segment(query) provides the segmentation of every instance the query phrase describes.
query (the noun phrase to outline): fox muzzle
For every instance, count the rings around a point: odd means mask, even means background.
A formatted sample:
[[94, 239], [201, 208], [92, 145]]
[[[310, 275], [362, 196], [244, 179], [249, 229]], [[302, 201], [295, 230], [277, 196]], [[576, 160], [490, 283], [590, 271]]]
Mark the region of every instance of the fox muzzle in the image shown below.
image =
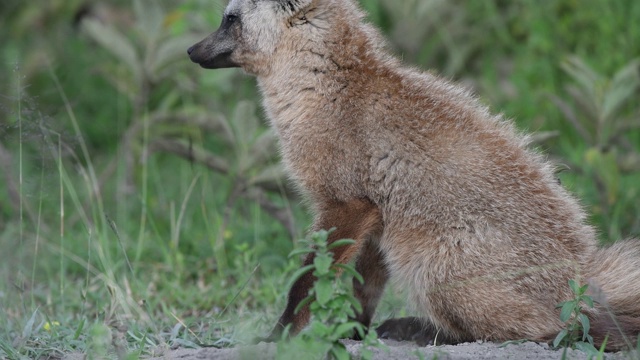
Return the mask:
[[190, 47], [187, 51], [191, 61], [198, 64], [202, 67], [208, 69], [240, 67], [232, 59], [232, 54], [235, 47], [235, 42], [228, 33], [222, 29], [218, 29], [218, 30], [196, 44]]

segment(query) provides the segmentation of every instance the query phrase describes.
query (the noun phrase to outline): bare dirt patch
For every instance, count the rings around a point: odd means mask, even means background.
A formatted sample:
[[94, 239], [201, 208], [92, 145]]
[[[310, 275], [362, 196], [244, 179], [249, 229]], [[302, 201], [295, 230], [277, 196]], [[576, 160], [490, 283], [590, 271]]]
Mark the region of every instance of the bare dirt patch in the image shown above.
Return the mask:
[[[481, 359], [544, 359], [554, 360], [561, 359], [563, 355], [562, 350], [553, 350], [546, 344], [540, 344], [532, 342], [502, 346], [498, 344], [486, 342], [478, 342], [455, 345], [418, 347], [415, 343], [389, 340], [382, 340], [387, 348], [374, 350], [374, 359], [404, 360], [413, 359]], [[259, 343], [261, 344], [225, 349], [210, 348], [167, 350], [165, 353], [150, 359], [172, 359], [191, 360], [214, 359], [218, 360], [245, 359], [275, 359], [276, 351], [276, 344]], [[356, 355], [360, 352], [361, 343], [356, 341], [345, 341], [347, 348], [351, 354]], [[568, 350], [566, 359], [588, 359], [587, 355], [581, 351]], [[622, 353], [606, 354], [607, 359], [626, 359], [625, 355]]]

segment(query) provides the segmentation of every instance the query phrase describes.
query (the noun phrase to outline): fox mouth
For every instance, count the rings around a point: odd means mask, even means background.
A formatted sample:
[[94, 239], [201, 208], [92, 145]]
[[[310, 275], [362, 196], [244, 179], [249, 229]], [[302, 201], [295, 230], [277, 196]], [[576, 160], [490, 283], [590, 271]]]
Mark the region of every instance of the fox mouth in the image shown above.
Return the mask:
[[201, 57], [197, 51], [194, 51], [195, 46], [190, 48], [189, 48], [188, 52], [190, 60], [195, 63], [206, 69], [210, 69], [229, 68], [238, 66], [231, 58], [232, 51], [217, 54], [212, 57]]

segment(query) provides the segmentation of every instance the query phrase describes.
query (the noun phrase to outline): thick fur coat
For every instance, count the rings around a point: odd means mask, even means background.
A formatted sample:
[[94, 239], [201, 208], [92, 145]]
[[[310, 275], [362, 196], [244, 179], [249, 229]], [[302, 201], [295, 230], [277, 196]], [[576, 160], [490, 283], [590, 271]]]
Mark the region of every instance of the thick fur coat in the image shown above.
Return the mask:
[[[528, 138], [515, 130], [511, 122], [493, 114], [464, 89], [434, 75], [403, 65], [386, 51], [379, 33], [363, 20], [364, 16], [353, 0], [232, 0], [226, 9], [220, 29], [188, 50], [192, 60], [205, 68], [238, 67], [257, 77], [269, 120], [279, 137], [284, 164], [311, 204], [315, 218], [314, 229], [336, 228], [329, 241], [351, 237], [357, 243], [335, 250], [336, 262], [355, 260], [366, 284], [355, 284], [355, 294], [364, 306], [357, 319], [368, 326], [389, 276], [410, 293], [411, 300], [424, 317], [425, 323], [447, 342], [480, 339], [499, 341], [524, 338], [550, 342], [563, 327], [556, 305], [573, 297], [568, 282], [569, 278], [590, 284], [601, 304], [589, 313], [596, 343], [609, 334], [608, 348], [621, 348], [640, 333], [640, 243], [635, 240], [622, 241], [607, 249], [598, 248], [595, 234], [578, 202], [556, 180], [553, 167], [543, 156], [527, 148]], [[277, 337], [285, 325], [292, 324], [292, 334], [302, 330], [309, 318], [308, 309], [293, 313], [315, 279], [307, 273], [290, 290], [288, 306], [271, 335]]]

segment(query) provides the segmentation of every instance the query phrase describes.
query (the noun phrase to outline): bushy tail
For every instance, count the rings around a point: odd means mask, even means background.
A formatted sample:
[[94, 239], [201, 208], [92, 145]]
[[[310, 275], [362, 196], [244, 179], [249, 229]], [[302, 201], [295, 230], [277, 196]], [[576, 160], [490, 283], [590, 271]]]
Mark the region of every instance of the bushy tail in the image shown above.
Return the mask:
[[591, 296], [599, 303], [598, 315], [593, 319], [590, 334], [594, 337], [594, 341], [600, 345], [607, 336], [607, 350], [630, 348], [635, 348], [640, 331], [640, 240], [627, 240], [618, 242], [611, 246], [597, 250], [595, 254], [590, 267], [585, 271], [590, 279]]

